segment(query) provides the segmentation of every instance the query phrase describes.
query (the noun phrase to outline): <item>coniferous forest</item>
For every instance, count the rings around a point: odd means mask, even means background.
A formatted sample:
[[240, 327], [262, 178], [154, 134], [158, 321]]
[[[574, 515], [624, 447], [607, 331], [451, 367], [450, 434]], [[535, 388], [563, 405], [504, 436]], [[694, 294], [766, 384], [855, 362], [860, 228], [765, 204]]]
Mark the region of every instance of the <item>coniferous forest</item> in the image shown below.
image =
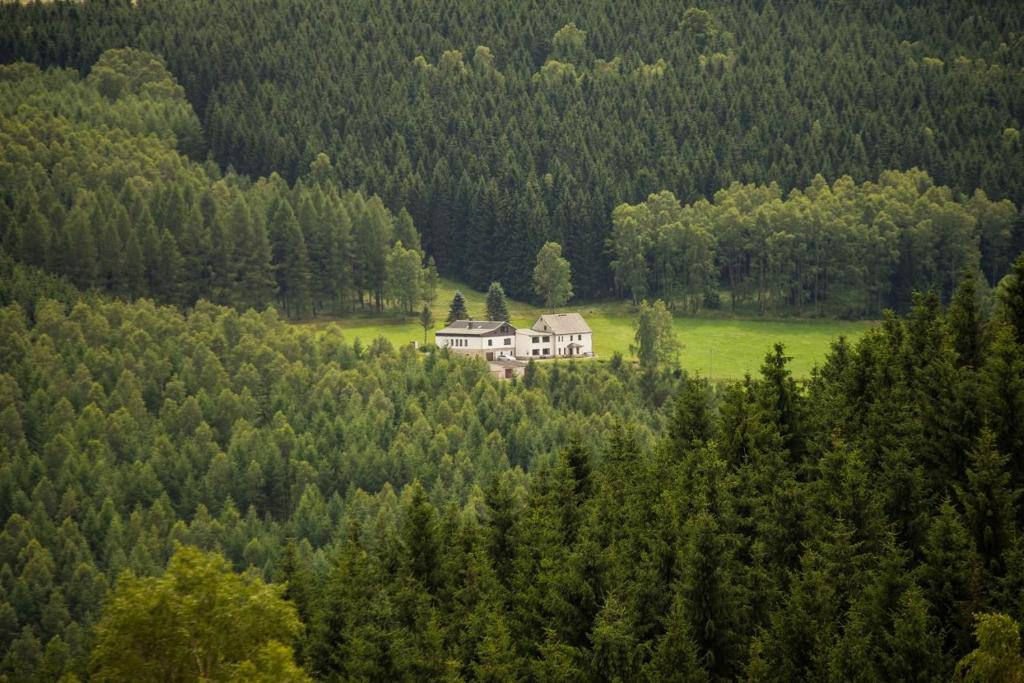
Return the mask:
[[[1024, 297], [1024, 16], [1014, 2], [761, 1], [676, 3], [256, 0], [90, 1], [0, 5], [0, 681], [1022, 681], [1024, 672]], [[478, 358], [351, 337], [313, 317], [429, 315], [439, 276], [535, 302], [534, 259], [553, 242], [571, 265], [571, 292], [588, 301], [630, 300], [638, 317], [637, 363], [618, 354], [590, 362], [531, 362], [522, 378], [497, 382]], [[713, 382], [678, 369], [673, 339], [652, 339], [673, 316], [721, 315], [869, 317], [879, 322], [856, 342], [839, 337], [810, 377], [793, 376], [784, 346], [765, 347], [762, 365], [741, 380]]]

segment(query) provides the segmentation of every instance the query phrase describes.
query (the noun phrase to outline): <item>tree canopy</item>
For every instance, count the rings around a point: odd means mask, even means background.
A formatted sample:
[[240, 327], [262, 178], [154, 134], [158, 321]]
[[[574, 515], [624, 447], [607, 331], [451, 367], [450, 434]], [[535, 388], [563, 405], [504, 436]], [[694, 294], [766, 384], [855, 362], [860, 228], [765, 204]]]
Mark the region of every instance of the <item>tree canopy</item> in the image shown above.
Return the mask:
[[561, 256], [561, 246], [553, 242], [546, 242], [537, 255], [533, 276], [534, 291], [542, 301], [544, 306], [552, 310], [557, 307], [565, 304], [573, 295], [571, 280], [571, 268], [569, 262]]

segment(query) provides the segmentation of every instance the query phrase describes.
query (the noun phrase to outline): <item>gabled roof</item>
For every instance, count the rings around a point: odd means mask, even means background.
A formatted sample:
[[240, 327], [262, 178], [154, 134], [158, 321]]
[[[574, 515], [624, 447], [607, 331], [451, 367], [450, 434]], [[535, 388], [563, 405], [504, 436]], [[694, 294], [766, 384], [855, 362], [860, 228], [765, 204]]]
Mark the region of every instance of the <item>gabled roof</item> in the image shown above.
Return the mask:
[[536, 331], [544, 330], [546, 325], [548, 330], [554, 334], [573, 334], [592, 333], [591, 329], [582, 316], [578, 313], [561, 313], [557, 314], [549, 314], [541, 315], [533, 326]]
[[480, 336], [491, 334], [502, 333], [501, 329], [503, 325], [507, 326], [509, 331], [504, 333], [509, 334], [516, 332], [515, 328], [505, 321], [487, 321], [465, 320], [455, 320], [446, 327], [436, 332], [435, 334], [448, 335], [471, 336]]

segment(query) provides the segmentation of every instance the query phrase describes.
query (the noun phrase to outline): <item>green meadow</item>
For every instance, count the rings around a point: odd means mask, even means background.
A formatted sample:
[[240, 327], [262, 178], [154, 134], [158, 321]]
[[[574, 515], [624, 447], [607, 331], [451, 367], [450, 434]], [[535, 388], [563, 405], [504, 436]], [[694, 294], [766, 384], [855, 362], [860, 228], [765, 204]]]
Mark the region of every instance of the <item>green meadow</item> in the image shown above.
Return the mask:
[[[674, 323], [681, 346], [680, 363], [686, 369], [712, 379], [738, 379], [748, 372], [756, 374], [766, 354], [776, 342], [784, 343], [794, 376], [805, 377], [824, 359], [831, 342], [843, 335], [854, 341], [874, 324], [868, 321], [851, 322], [831, 319], [763, 318], [739, 318], [715, 311], [706, 315], [677, 317]], [[593, 330], [597, 358], [607, 360], [616, 350], [628, 359], [633, 357], [629, 349], [633, 339], [634, 310], [627, 302], [606, 302], [591, 304], [571, 302], [558, 310], [581, 312]], [[368, 314], [342, 318], [321, 318], [309, 323], [317, 327], [338, 326], [349, 340], [360, 339], [364, 344], [382, 336], [397, 347], [415, 341], [423, 343], [424, 331], [415, 317], [395, 314], [373, 315]], [[456, 288], [466, 297], [469, 314], [478, 319], [485, 318], [484, 294], [443, 279], [438, 288], [438, 297], [434, 307], [435, 329], [443, 327], [449, 304]], [[530, 304], [508, 300], [512, 323], [518, 327], [530, 326], [544, 310]], [[433, 343], [433, 332], [427, 334], [427, 343]]]

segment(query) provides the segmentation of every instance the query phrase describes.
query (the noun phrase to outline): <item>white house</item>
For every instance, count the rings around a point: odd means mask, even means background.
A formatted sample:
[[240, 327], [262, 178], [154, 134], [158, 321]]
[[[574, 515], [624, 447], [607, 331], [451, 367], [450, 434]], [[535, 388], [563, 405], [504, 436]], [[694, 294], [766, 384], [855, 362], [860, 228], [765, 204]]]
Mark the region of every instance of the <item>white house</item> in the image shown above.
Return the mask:
[[439, 347], [470, 355], [478, 355], [489, 361], [505, 358], [513, 358], [516, 354], [516, 329], [506, 321], [489, 321], [457, 320], [435, 333], [435, 343]]
[[542, 314], [532, 326], [532, 336], [550, 337], [549, 348], [549, 356], [556, 357], [593, 356], [593, 342], [591, 329], [582, 316], [578, 313]]

